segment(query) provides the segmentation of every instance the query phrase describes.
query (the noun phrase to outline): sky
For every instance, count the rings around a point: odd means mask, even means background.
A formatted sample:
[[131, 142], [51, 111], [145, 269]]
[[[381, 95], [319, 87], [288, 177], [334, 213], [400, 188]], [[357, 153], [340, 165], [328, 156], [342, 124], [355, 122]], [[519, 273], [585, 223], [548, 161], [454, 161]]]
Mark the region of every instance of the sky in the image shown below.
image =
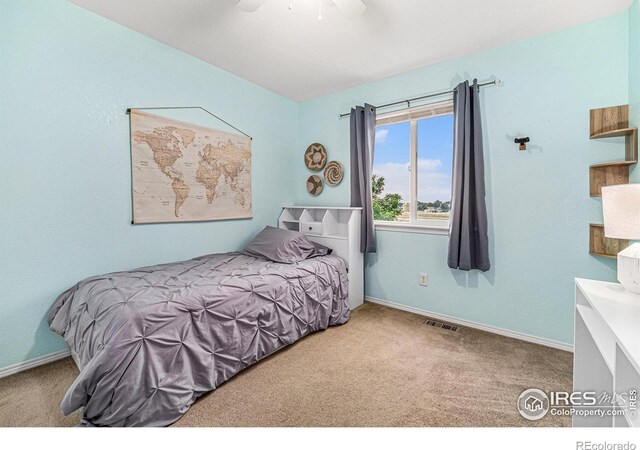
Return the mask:
[[[451, 194], [452, 153], [453, 148], [453, 114], [418, 120], [418, 201], [429, 202], [437, 200], [446, 201], [450, 200]], [[385, 176], [385, 188], [383, 195], [389, 193], [396, 193], [401, 194], [403, 202], [410, 202], [410, 174], [409, 167], [410, 145], [410, 126], [409, 121], [395, 124], [380, 126], [376, 128], [375, 148], [373, 174]]]

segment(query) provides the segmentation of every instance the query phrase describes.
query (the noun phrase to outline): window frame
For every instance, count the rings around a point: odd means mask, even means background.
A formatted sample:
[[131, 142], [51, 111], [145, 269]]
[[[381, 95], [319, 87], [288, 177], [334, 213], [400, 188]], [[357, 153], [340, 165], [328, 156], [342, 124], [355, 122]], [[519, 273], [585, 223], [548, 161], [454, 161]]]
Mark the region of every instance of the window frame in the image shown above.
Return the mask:
[[374, 220], [375, 230], [432, 234], [439, 235], [449, 235], [450, 219], [418, 219], [417, 214], [418, 173], [417, 169], [418, 159], [418, 133], [417, 126], [419, 120], [453, 114], [453, 97], [446, 99], [410, 108], [383, 113], [376, 116], [376, 129], [381, 126], [405, 122], [410, 122], [410, 153], [409, 157], [410, 165], [410, 184], [411, 190], [409, 222], [387, 221]]

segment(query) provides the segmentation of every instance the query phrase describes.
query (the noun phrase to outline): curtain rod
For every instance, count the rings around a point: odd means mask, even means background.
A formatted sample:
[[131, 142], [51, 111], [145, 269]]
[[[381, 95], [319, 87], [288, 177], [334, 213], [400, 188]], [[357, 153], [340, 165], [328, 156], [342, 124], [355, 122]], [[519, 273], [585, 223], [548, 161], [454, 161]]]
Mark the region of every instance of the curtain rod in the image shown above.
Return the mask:
[[[453, 93], [455, 89], [449, 89], [426, 95], [389, 103], [377, 106], [375, 106], [376, 109], [385, 108], [402, 104], [407, 104], [406, 109], [410, 108], [412, 102], [440, 96], [447, 94]], [[490, 81], [479, 83], [477, 87], [481, 87], [493, 85], [499, 86], [501, 83], [501, 79], [495, 79]], [[339, 115], [339, 119], [350, 116], [351, 112], [345, 113]]]

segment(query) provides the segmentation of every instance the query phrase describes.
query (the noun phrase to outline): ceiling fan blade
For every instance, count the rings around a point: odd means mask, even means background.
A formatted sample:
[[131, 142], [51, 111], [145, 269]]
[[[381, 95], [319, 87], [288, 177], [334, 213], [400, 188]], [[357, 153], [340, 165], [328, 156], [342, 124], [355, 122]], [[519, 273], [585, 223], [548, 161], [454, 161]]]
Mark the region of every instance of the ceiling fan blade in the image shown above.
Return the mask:
[[236, 4], [241, 11], [250, 13], [254, 12], [262, 6], [267, 0], [236, 0]]
[[353, 18], [362, 15], [366, 9], [366, 5], [360, 0], [333, 0], [334, 4], [340, 9], [343, 14], [349, 18]]

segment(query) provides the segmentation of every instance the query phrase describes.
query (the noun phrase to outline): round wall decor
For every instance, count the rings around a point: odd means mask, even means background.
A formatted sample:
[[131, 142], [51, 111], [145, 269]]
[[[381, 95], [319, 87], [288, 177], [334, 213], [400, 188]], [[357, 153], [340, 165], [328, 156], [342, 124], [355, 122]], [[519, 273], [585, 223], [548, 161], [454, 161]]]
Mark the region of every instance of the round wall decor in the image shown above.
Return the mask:
[[325, 165], [327, 161], [327, 155], [326, 150], [322, 144], [314, 143], [309, 146], [305, 152], [304, 157], [305, 164], [307, 168], [313, 171], [317, 171], [321, 170]]
[[323, 182], [321, 178], [317, 175], [311, 175], [307, 180], [306, 186], [309, 194], [313, 196], [317, 196], [322, 192], [323, 188]]
[[324, 171], [324, 176], [325, 180], [328, 185], [333, 186], [338, 185], [342, 181], [344, 173], [343, 167], [339, 162], [335, 161], [330, 161], [327, 165]]

